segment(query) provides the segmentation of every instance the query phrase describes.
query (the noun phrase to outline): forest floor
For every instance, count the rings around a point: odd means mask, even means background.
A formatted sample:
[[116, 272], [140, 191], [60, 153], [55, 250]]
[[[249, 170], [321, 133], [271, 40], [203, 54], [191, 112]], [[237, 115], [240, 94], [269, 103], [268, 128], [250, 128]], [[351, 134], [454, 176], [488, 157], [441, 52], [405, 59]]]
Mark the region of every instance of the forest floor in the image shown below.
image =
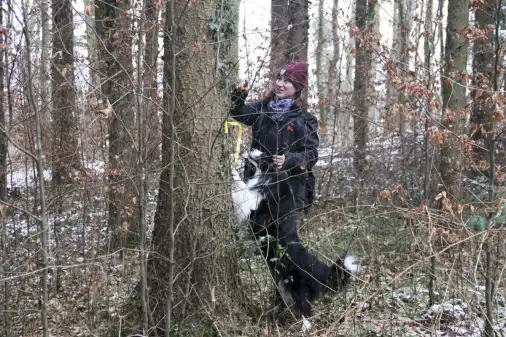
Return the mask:
[[[364, 199], [358, 212], [348, 201], [354, 188], [350, 152], [323, 149], [317, 170], [320, 198], [309, 215], [304, 218], [300, 231], [303, 242], [323, 260], [332, 261], [337, 256], [349, 251], [358, 255], [366, 270], [348, 288], [337, 294], [330, 294], [315, 305], [314, 329], [308, 335], [315, 336], [419, 336], [479, 337], [483, 333], [485, 309], [485, 292], [480, 237], [459, 237], [457, 243], [431, 239], [427, 217], [421, 214], [410, 217], [405, 215], [415, 209], [420, 177], [415, 171], [401, 176], [388, 172], [399, 172], [399, 166], [408, 162], [396, 160], [397, 143], [390, 138], [377, 145], [377, 152], [371, 150], [371, 166], [385, 172], [367, 183], [368, 191], [394, 191], [400, 183], [405, 190], [406, 209], [374, 198]], [[139, 278], [138, 255], [136, 251], [111, 252], [103, 248], [109, 238], [103, 197], [98, 193], [75, 192], [60, 205], [50, 205], [49, 219], [51, 252], [49, 273], [50, 289], [49, 311], [51, 336], [106, 336], [113, 328], [134, 324], [124, 306], [135, 296]], [[8, 332], [7, 336], [41, 336], [41, 325], [39, 307], [40, 232], [36, 222], [21, 211], [12, 211], [1, 218], [3, 249], [0, 303], [4, 314], [0, 321], [0, 331]], [[243, 289], [252, 307], [262, 314], [258, 317], [248, 317], [243, 313], [215, 319], [215, 334], [223, 336], [299, 336], [301, 323], [294, 319], [288, 319], [282, 324], [268, 319], [272, 289], [264, 263], [250, 242], [238, 241], [236, 247], [242, 251], [241, 260]], [[496, 285], [494, 300], [494, 325], [498, 336], [506, 336], [506, 296], [503, 269], [497, 272], [502, 277]], [[152, 230], [156, 198], [156, 176], [148, 197], [147, 223]], [[16, 171], [12, 176], [13, 185], [23, 188], [33, 185], [25, 172]], [[437, 266], [432, 306], [429, 301], [431, 265], [435, 260]], [[99, 181], [104, 165], [89, 165]], [[186, 336], [201, 336], [194, 331]], [[385, 156], [374, 156], [381, 151]]]

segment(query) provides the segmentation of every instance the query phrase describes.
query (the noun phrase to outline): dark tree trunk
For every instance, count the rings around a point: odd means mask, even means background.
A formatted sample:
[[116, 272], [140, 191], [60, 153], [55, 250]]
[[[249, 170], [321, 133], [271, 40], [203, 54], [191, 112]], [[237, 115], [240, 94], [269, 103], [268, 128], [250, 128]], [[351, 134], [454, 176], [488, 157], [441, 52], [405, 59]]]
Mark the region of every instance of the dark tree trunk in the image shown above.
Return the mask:
[[157, 95], [157, 78], [158, 68], [157, 64], [158, 58], [158, 42], [159, 22], [158, 17], [159, 11], [157, 7], [156, 0], [144, 0], [145, 16], [144, 28], [145, 32], [145, 46], [143, 76], [144, 100], [145, 101], [144, 110], [145, 117], [143, 133], [145, 137], [146, 147], [146, 152], [150, 155], [147, 159], [150, 163], [155, 163], [159, 162], [160, 158], [159, 142], [161, 137], [161, 126], [160, 119], [158, 115], [159, 107]]
[[356, 48], [356, 56], [353, 99], [356, 109], [354, 116], [354, 167], [359, 180], [363, 179], [366, 165], [366, 148], [368, 137], [368, 113], [370, 106], [370, 97], [372, 88], [371, 81], [372, 55], [371, 42], [366, 43], [374, 25], [374, 21], [370, 21], [371, 17], [375, 20], [373, 14], [376, 0], [356, 0], [355, 22], [360, 34], [355, 38]]
[[309, 15], [308, 11], [309, 7], [309, 0], [290, 0], [288, 7], [289, 28], [287, 44], [285, 52], [285, 59], [287, 63], [291, 62], [304, 61], [308, 59], [308, 43], [309, 21]]
[[102, 75], [102, 93], [104, 100], [110, 103], [112, 110], [108, 120], [109, 125], [108, 132], [109, 151], [108, 160], [108, 225], [112, 235], [111, 249], [116, 249], [120, 247], [134, 247], [137, 241], [138, 229], [135, 210], [138, 200], [135, 185], [135, 153], [134, 149], [135, 139], [135, 131], [134, 108], [132, 90], [132, 20], [128, 13], [130, 12], [130, 0], [118, 2], [114, 0], [95, 0], [96, 10], [96, 30], [103, 43], [99, 43], [100, 67]]
[[76, 162], [78, 158], [77, 151], [77, 139], [76, 135], [77, 129], [75, 114], [74, 64], [73, 45], [73, 24], [72, 5], [70, 0], [53, 0], [52, 5], [53, 27], [53, 38], [52, 53], [53, 57], [51, 69], [52, 77], [52, 95], [53, 99], [52, 114], [52, 133], [53, 137], [52, 148], [53, 153], [52, 160], [52, 181], [58, 185], [69, 183], [72, 181], [71, 172], [72, 168], [77, 166]]
[[289, 18], [288, 17], [288, 0], [271, 0], [271, 41], [270, 64], [270, 71], [274, 76], [278, 70], [286, 64], [285, 52], [287, 47]]
[[[471, 138], [481, 144], [473, 149], [475, 153], [474, 160], [477, 162], [488, 159], [488, 151], [483, 149], [489, 149], [492, 138], [492, 135], [488, 132], [493, 129], [492, 122], [492, 115], [494, 111], [495, 105], [491, 99], [490, 91], [494, 90], [494, 76], [495, 72], [494, 65], [494, 45], [493, 41], [494, 33], [492, 30], [488, 30], [488, 26], [494, 26], [496, 13], [495, 1], [488, 0], [477, 9], [475, 14], [476, 24], [477, 28], [484, 30], [484, 38], [476, 39], [473, 42], [473, 64], [472, 62], [473, 73], [472, 86], [477, 89], [471, 91], [471, 96], [473, 99], [473, 108], [471, 116]], [[475, 167], [480, 167], [479, 164]]]

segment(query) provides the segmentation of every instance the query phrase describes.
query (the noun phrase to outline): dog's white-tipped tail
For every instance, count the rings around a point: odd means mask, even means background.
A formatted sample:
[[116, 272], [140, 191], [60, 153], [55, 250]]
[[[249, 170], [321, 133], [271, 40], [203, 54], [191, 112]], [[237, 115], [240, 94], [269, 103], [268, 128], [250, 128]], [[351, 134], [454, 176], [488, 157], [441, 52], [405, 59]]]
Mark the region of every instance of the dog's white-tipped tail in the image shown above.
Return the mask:
[[346, 256], [343, 263], [346, 270], [353, 275], [357, 275], [361, 270], [358, 260], [355, 256], [351, 255], [347, 255], [349, 256]]

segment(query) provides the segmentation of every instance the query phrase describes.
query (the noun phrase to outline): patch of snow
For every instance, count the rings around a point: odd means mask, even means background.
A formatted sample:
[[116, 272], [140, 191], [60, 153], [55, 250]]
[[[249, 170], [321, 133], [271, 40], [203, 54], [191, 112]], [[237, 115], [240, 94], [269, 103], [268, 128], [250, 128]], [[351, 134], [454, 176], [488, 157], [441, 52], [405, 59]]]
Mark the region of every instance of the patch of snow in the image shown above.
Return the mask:
[[[13, 172], [7, 173], [7, 187], [12, 188], [16, 187], [25, 189], [23, 188], [31, 187], [35, 185], [37, 181], [36, 176], [37, 176], [36, 171], [31, 166], [26, 169], [20, 169]], [[51, 179], [52, 174], [51, 173], [51, 169], [44, 169], [43, 176], [45, 180]]]

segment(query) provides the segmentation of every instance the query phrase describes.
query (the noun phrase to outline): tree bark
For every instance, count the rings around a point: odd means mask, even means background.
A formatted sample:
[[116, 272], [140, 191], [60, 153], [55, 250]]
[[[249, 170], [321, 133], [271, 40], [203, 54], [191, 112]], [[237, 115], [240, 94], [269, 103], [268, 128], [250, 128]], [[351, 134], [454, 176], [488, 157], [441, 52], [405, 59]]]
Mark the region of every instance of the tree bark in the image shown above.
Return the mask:
[[[339, 40], [338, 23], [339, 5], [338, 0], [333, 0], [332, 15], [332, 34], [333, 56], [329, 66], [327, 82], [327, 98], [330, 102], [330, 105], [334, 108], [333, 110], [334, 118], [338, 118], [340, 103], [338, 96], [338, 92], [341, 88], [341, 64], [340, 66], [341, 59], [340, 42]], [[329, 114], [331, 110], [330, 106], [325, 109]], [[333, 132], [339, 132], [342, 130], [333, 130]]]
[[52, 5], [53, 25], [53, 60], [51, 68], [52, 76], [52, 90], [53, 104], [52, 108], [53, 140], [52, 147], [53, 151], [52, 174], [52, 178], [53, 182], [60, 185], [72, 182], [71, 171], [72, 167], [76, 167], [77, 149], [77, 141], [76, 134], [77, 128], [76, 121], [74, 117], [75, 107], [74, 70], [73, 39], [73, 18], [71, 4], [70, 0], [53, 0]]
[[[402, 135], [405, 131], [407, 126], [407, 119], [406, 112], [410, 110], [406, 106], [408, 103], [404, 93], [398, 89], [409, 82], [409, 57], [410, 37], [413, 21], [413, 2], [406, 0], [394, 0], [393, 31], [393, 51], [391, 59], [388, 63], [387, 69], [389, 76], [386, 101], [387, 124], [385, 128], [385, 133], [398, 132]], [[401, 138], [402, 143], [405, 138]]]
[[286, 64], [285, 51], [287, 47], [287, 41], [289, 32], [288, 27], [289, 23], [288, 12], [288, 0], [271, 0], [271, 40], [270, 63], [270, 67], [271, 75], [273, 76]]
[[40, 59], [39, 82], [39, 87], [40, 103], [39, 108], [43, 114], [49, 107], [50, 97], [48, 88], [49, 82], [49, 75], [48, 75], [50, 60], [50, 20], [51, 18], [49, 12], [50, 8], [50, 4], [49, 0], [43, 0], [40, 2], [41, 16], [41, 50]]
[[[318, 5], [318, 15], [317, 38], [316, 68], [318, 98], [318, 100], [320, 119], [323, 124], [326, 124], [328, 120], [328, 115], [327, 113], [329, 109], [328, 99], [333, 96], [326, 98], [326, 92], [325, 88], [330, 84], [330, 77], [326, 87], [324, 82], [325, 78], [323, 68], [323, 57], [326, 41], [324, 31], [325, 19], [324, 14], [325, 0], [319, 0]], [[334, 15], [334, 11], [332, 11], [332, 15]]]
[[[402, 78], [409, 79], [409, 57], [410, 37], [413, 21], [413, 9], [414, 3], [410, 0], [397, 0], [398, 5], [399, 37], [399, 66], [401, 70]], [[399, 109], [398, 118], [396, 128], [401, 135], [405, 132], [407, 125], [406, 109]], [[397, 95], [399, 106], [404, 107], [408, 103], [404, 93], [400, 92]], [[400, 141], [404, 142], [404, 138], [402, 136]]]
[[[473, 100], [473, 108], [471, 116], [471, 135], [473, 140], [478, 140], [486, 151], [482, 150], [479, 146], [475, 151], [475, 160], [479, 161], [483, 160], [488, 161], [489, 191], [489, 200], [492, 204], [496, 199], [495, 191], [496, 163], [495, 158], [496, 154], [494, 124], [497, 120], [494, 116], [496, 105], [492, 94], [498, 90], [497, 78], [498, 74], [497, 67], [499, 57], [500, 45], [498, 33], [499, 33], [500, 17], [497, 12], [502, 6], [501, 1], [488, 0], [483, 3], [479, 3], [475, 16], [477, 28], [481, 29], [484, 35], [481, 39], [474, 39], [473, 50], [473, 75], [471, 96]], [[496, 335], [494, 331], [494, 293], [496, 274], [493, 261], [499, 258], [493, 255], [494, 238], [491, 231], [486, 237], [483, 247], [485, 254], [485, 305], [486, 309], [484, 337], [492, 337]], [[495, 27], [495, 31], [488, 28]]]
[[354, 87], [353, 98], [356, 109], [354, 116], [354, 167], [359, 180], [363, 179], [366, 166], [366, 147], [368, 139], [368, 112], [371, 104], [370, 97], [372, 90], [372, 76], [371, 72], [372, 64], [372, 52], [371, 45], [368, 36], [373, 30], [375, 17], [374, 16], [374, 8], [376, 4], [377, 0], [356, 0], [355, 22], [359, 32], [355, 40], [356, 59], [355, 68]]
[[[7, 201], [7, 180], [6, 176], [7, 170], [7, 164], [8, 142], [6, 132], [7, 128], [6, 117], [6, 108], [7, 104], [5, 94], [4, 96], [5, 84], [6, 49], [0, 51], [0, 200]], [[4, 27], [3, 11], [0, 11], [0, 27]], [[0, 37], [0, 44], [6, 44], [6, 35], [2, 34]]]
[[98, 48], [96, 32], [96, 13], [94, 0], [84, 0], [86, 21], [86, 45], [87, 49], [90, 72], [89, 71], [90, 81], [93, 92], [99, 87], [99, 75]]
[[[166, 335], [170, 334], [169, 330], [191, 315], [197, 319], [204, 307], [211, 319], [217, 312], [225, 310], [223, 303], [237, 302], [240, 291], [236, 257], [230, 242], [232, 234], [224, 219], [229, 217], [231, 206], [223, 197], [229, 194], [228, 175], [223, 173], [229, 172], [229, 157], [221, 128], [229, 103], [228, 91], [220, 83], [224, 74], [215, 67], [222, 62], [221, 53], [234, 53], [223, 44], [217, 57], [216, 43], [210, 43], [217, 32], [210, 32], [209, 25], [211, 19], [221, 7], [221, 1], [199, 1], [186, 8], [187, 0], [177, 0], [171, 3], [167, 2], [164, 44], [164, 108], [162, 131], [162, 166], [152, 246], [154, 252], [148, 264], [150, 298], [155, 298], [167, 305], [153, 308], [154, 320], [166, 318]], [[236, 30], [236, 21], [228, 25], [223, 31], [233, 29], [232, 36]], [[171, 24], [173, 17], [181, 19], [177, 26]], [[229, 7], [232, 3], [225, 0], [224, 7]], [[224, 42], [230, 39], [221, 38]]]
[[493, 30], [490, 30], [486, 27], [495, 25], [496, 9], [494, 0], [487, 0], [486, 3], [480, 5], [475, 14], [476, 25], [479, 29], [483, 30], [484, 36], [473, 41], [473, 60], [472, 64], [473, 72], [472, 87], [471, 96], [473, 100], [473, 108], [471, 116], [471, 126], [470, 130], [472, 139], [481, 143], [481, 146], [474, 148], [474, 160], [478, 162], [482, 160], [488, 160], [488, 155], [487, 151], [481, 149], [489, 149], [493, 137], [490, 132], [493, 128], [492, 121], [492, 115], [496, 106], [491, 98], [490, 90], [494, 90], [494, 59]]
[[118, 2], [114, 0], [95, 0], [96, 10], [96, 30], [99, 37], [102, 41], [99, 45], [100, 65], [101, 73], [105, 75], [102, 81], [102, 93], [110, 108], [108, 136], [109, 148], [108, 161], [108, 225], [112, 234], [111, 249], [116, 249], [120, 247], [135, 247], [137, 242], [138, 230], [135, 210], [139, 201], [135, 186], [135, 174], [136, 170], [135, 159], [135, 135], [134, 104], [132, 91], [133, 87], [130, 76], [133, 72], [132, 61], [132, 23], [130, 15], [130, 0]]
[[159, 162], [160, 158], [159, 142], [161, 135], [160, 119], [158, 115], [159, 105], [157, 94], [158, 52], [158, 42], [159, 22], [158, 17], [159, 11], [155, 0], [144, 0], [145, 21], [144, 23], [145, 37], [144, 60], [143, 76], [144, 100], [145, 103], [143, 108], [145, 117], [143, 134], [144, 134], [146, 146], [146, 153], [150, 155], [147, 159], [150, 163]]
[[287, 63], [291, 62], [304, 61], [308, 60], [308, 42], [309, 20], [309, 0], [290, 0], [288, 6], [289, 28], [288, 39], [285, 54], [285, 59]]
[[443, 110], [442, 123], [448, 136], [448, 141], [442, 144], [440, 172], [445, 190], [454, 198], [458, 199], [460, 195], [460, 174], [462, 167], [463, 156], [462, 155], [463, 148], [462, 144], [459, 140], [465, 120], [465, 116], [464, 111], [466, 103], [466, 72], [468, 45], [468, 40], [465, 35], [468, 22], [469, 9], [467, 0], [449, 0], [447, 22], [444, 68], [443, 97]]

